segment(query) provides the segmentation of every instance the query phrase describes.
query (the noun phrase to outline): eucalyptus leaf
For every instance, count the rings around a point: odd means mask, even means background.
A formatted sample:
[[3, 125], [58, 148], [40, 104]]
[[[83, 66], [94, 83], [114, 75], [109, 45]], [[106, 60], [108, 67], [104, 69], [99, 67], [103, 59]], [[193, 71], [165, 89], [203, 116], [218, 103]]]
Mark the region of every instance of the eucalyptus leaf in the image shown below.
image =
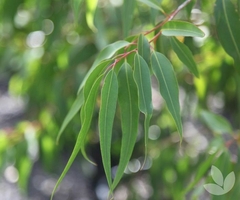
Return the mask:
[[178, 85], [173, 68], [169, 60], [162, 54], [158, 52], [153, 52], [151, 56], [151, 62], [153, 70], [154, 73], [158, 81], [159, 85], [160, 92], [165, 101], [169, 111], [174, 119], [179, 133], [182, 139], [182, 125], [180, 111], [179, 96]]
[[240, 23], [238, 14], [235, 7], [232, 2], [233, 1], [227, 0], [216, 0], [216, 3], [214, 11], [215, 18], [218, 37], [225, 51], [233, 58], [235, 62], [235, 66], [239, 73], [240, 73], [240, 39], [239, 35], [240, 31]]
[[80, 92], [77, 96], [77, 97], [74, 102], [65, 118], [58, 133], [57, 139], [57, 143], [58, 143], [61, 136], [66, 127], [73, 118], [78, 112], [82, 106], [84, 102], [84, 97], [83, 92]]
[[183, 36], [188, 37], [186, 36], [195, 37], [204, 37], [204, 35], [203, 31], [198, 28], [198, 27], [191, 23], [182, 21], [170, 21], [163, 25], [161, 30], [163, 35], [168, 36]]
[[53, 195], [65, 176], [72, 164], [80, 150], [81, 148], [82, 150], [82, 152], [87, 160], [89, 160], [86, 155], [86, 154], [84, 150], [84, 144], [86, 136], [89, 130], [90, 125], [92, 120], [92, 115], [94, 110], [97, 93], [98, 89], [102, 79], [103, 75], [102, 75], [97, 78], [92, 87], [88, 97], [85, 102], [81, 111], [81, 112], [85, 112], [84, 113], [85, 120], [83, 120], [81, 129], [78, 135], [77, 140], [75, 144], [74, 148], [70, 157], [65, 167], [56, 184], [54, 188], [51, 196], [51, 200], [53, 199]]
[[113, 69], [108, 72], [108, 73], [105, 79], [103, 87], [101, 93], [101, 102], [99, 116], [99, 128], [100, 142], [100, 146], [102, 158], [103, 165], [107, 179], [109, 187], [111, 188], [112, 183], [111, 168], [111, 146], [112, 130], [115, 112], [116, 112], [116, 107], [118, 95], [118, 82], [117, 77]]
[[100, 61], [100, 65], [99, 63], [95, 68], [91, 68], [88, 73], [87, 73], [80, 86], [78, 90], [78, 95], [85, 86], [86, 82], [89, 82], [89, 84], [86, 84], [90, 86], [93, 85], [90, 83], [95, 81], [95, 80], [99, 75], [100, 74], [108, 67], [106, 66], [109, 66], [111, 62], [111, 60], [105, 60], [101, 62]]
[[150, 45], [148, 39], [142, 34], [141, 33], [138, 39], [138, 52], [141, 57], [143, 57], [147, 64], [150, 64]]
[[138, 1], [143, 3], [148, 6], [154, 9], [159, 10], [163, 13], [164, 13], [163, 9], [158, 5], [158, 3], [152, 0], [138, 0]]
[[140, 112], [141, 111], [145, 114], [144, 125], [145, 145], [145, 155], [144, 164], [145, 162], [147, 153], [148, 141], [148, 137], [149, 123], [152, 116], [153, 109], [152, 106], [152, 99], [151, 84], [151, 80], [149, 68], [147, 64], [143, 58], [138, 54], [135, 54], [134, 61], [134, 78], [137, 85], [138, 90], [139, 102], [138, 100]]
[[81, 139], [82, 142], [80, 146], [81, 150], [82, 153], [85, 159], [94, 164], [96, 164], [90, 160], [87, 155], [85, 151], [84, 145], [85, 143], [86, 137], [90, 127], [94, 110], [99, 87], [102, 80], [102, 78], [104, 74], [102, 74], [96, 79], [92, 86], [93, 87], [89, 87], [90, 91], [89, 92], [86, 86], [87, 86], [87, 83], [84, 89], [84, 96], [86, 93], [86, 100], [83, 106], [81, 111], [82, 125], [80, 133], [79, 132]]
[[122, 16], [123, 28], [123, 32], [124, 38], [128, 36], [129, 34], [130, 29], [131, 29], [133, 18], [135, 6], [135, 0], [124, 0], [122, 8]]
[[138, 103], [137, 105], [138, 100], [137, 87], [135, 82], [133, 78], [133, 73], [130, 65], [126, 61], [122, 66], [118, 74], [118, 79], [119, 89], [118, 100], [120, 108], [121, 116], [122, 138], [121, 151], [120, 155], [120, 159], [115, 178], [114, 179], [113, 184], [111, 188], [113, 190], [117, 185], [122, 177], [133, 152], [134, 145], [136, 141], [138, 129], [139, 112]]
[[91, 74], [92, 74], [96, 67], [105, 63], [109, 62], [108, 59], [110, 59], [116, 52], [122, 48], [127, 46], [130, 43], [128, 42], [123, 40], [119, 40], [121, 41], [118, 41], [109, 45], [102, 50], [98, 55], [95, 60], [92, 66], [86, 75], [80, 86], [78, 90], [78, 94], [83, 87], [86, 81], [90, 75]]
[[195, 62], [192, 54], [188, 47], [184, 44], [182, 43], [174, 37], [171, 37], [170, 39], [171, 45], [174, 51], [177, 55], [178, 57], [188, 68], [196, 77], [199, 77], [199, 74], [196, 63]]

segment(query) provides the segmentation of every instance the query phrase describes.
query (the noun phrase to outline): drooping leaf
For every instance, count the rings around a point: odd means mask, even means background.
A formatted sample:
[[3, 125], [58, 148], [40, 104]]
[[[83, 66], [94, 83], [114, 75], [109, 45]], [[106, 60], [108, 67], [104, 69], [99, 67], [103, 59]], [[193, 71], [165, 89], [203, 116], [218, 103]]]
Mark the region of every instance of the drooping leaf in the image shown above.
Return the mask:
[[166, 36], [181, 36], [200, 37], [204, 37], [204, 33], [196, 26], [191, 23], [187, 22], [179, 21], [170, 21], [168, 22], [162, 26], [162, 34]]
[[72, 1], [72, 6], [74, 14], [74, 20], [76, 24], [77, 24], [79, 16], [80, 5], [81, 5], [82, 0], [72, 0], [71, 3]]
[[[54, 188], [51, 196], [51, 200], [53, 199], [53, 196], [56, 190], [62, 181], [72, 164], [75, 159], [81, 148], [84, 148], [84, 144], [87, 133], [88, 133], [92, 118], [93, 110], [94, 112], [94, 107], [98, 89], [103, 76], [103, 74], [97, 78], [92, 87], [88, 97], [85, 102], [81, 111], [82, 112], [84, 112], [84, 115], [85, 117], [82, 123], [82, 126], [77, 138], [74, 148], [70, 157], [65, 167], [56, 184]], [[88, 159], [86, 155], [87, 154], [83, 155]], [[83, 153], [86, 153], [84, 151], [83, 149]]]
[[182, 137], [182, 125], [180, 111], [179, 96], [178, 85], [173, 68], [169, 60], [162, 54], [157, 52], [153, 52], [151, 56], [151, 62], [153, 70], [154, 73], [159, 83], [159, 86], [160, 92], [165, 101], [169, 111], [175, 121], [178, 130], [181, 137]]
[[192, 53], [186, 45], [182, 43], [174, 37], [171, 37], [170, 39], [171, 45], [174, 51], [177, 55], [178, 57], [188, 68], [196, 77], [199, 77], [199, 73], [195, 62], [193, 57]]
[[124, 0], [122, 8], [122, 14], [123, 30], [123, 34], [124, 38], [128, 36], [129, 34], [130, 29], [131, 29], [133, 17], [135, 5], [135, 0], [130, 0], [132, 1], [126, 0]]
[[94, 164], [88, 157], [85, 151], [84, 144], [85, 146], [85, 140], [90, 127], [94, 110], [99, 87], [103, 76], [103, 74], [102, 74], [94, 81], [93, 85], [89, 86], [86, 81], [86, 84], [84, 90], [84, 95], [86, 99], [86, 100], [83, 106], [80, 114], [81, 116], [82, 125], [81, 130], [79, 134], [81, 134], [81, 137], [80, 135], [82, 142], [80, 146], [81, 150], [81, 151], [85, 159]]
[[239, 73], [240, 73], [240, 39], [239, 35], [240, 31], [240, 24], [239, 17], [236, 11], [236, 9], [232, 2], [233, 1], [225, 0], [217, 0], [216, 3], [214, 11], [216, 23], [217, 33], [220, 41], [225, 51], [232, 57], [233, 57], [235, 64], [235, 66]]
[[101, 62], [100, 61], [100, 65], [99, 63], [95, 68], [91, 68], [87, 74], [85, 76], [78, 90], [78, 94], [79, 94], [81, 90], [82, 90], [88, 80], [89, 83], [88, 86], [89, 86], [93, 85], [90, 83], [93, 83], [99, 75], [100, 74], [102, 73], [105, 68], [106, 70], [106, 68], [111, 62], [111, 60], [105, 60]]
[[86, 0], [86, 19], [88, 26], [91, 30], [95, 32], [96, 30], [96, 28], [94, 24], [94, 18], [95, 12], [98, 2], [98, 0]]
[[144, 164], [145, 162], [147, 153], [148, 141], [148, 132], [150, 120], [151, 119], [153, 110], [152, 105], [152, 100], [151, 83], [149, 67], [145, 61], [139, 54], [135, 54], [134, 61], [134, 79], [137, 85], [138, 91], [139, 100], [138, 102], [140, 111], [145, 114], [144, 128], [145, 142], [145, 155]]
[[148, 6], [154, 9], [159, 10], [163, 13], [164, 13], [163, 9], [159, 6], [160, 4], [160, 2], [158, 6], [158, 3], [152, 0], [138, 0], [138, 1], [143, 3]]
[[138, 130], [139, 110], [137, 102], [138, 102], [137, 86], [133, 78], [133, 73], [130, 65], [125, 62], [122, 66], [118, 74], [119, 92], [118, 96], [118, 100], [120, 108], [121, 116], [122, 138], [121, 151], [120, 155], [120, 159], [115, 178], [112, 187], [112, 191], [116, 187], [123, 175], [126, 167], [131, 157], [136, 139]]
[[141, 34], [138, 39], [138, 52], [141, 57], [143, 57], [147, 64], [150, 64], [150, 45], [147, 38], [142, 34]]
[[77, 97], [74, 102], [65, 118], [58, 133], [57, 139], [57, 143], [58, 143], [61, 136], [66, 127], [73, 118], [75, 116], [82, 106], [84, 102], [84, 97], [83, 92], [80, 92], [77, 96]]
[[152, 114], [152, 100], [151, 85], [150, 72], [147, 64], [143, 58], [138, 54], [135, 54], [134, 61], [134, 79], [137, 85], [139, 97], [139, 110], [145, 114]]
[[200, 113], [201, 116], [204, 121], [209, 128], [214, 132], [222, 134], [223, 133], [232, 133], [232, 128], [230, 124], [226, 119], [219, 115], [214, 114], [204, 110], [203, 109]]
[[108, 73], [105, 79], [103, 87], [101, 93], [101, 102], [99, 114], [99, 128], [100, 142], [100, 146], [102, 158], [103, 165], [107, 179], [109, 187], [111, 188], [112, 183], [111, 168], [111, 146], [112, 130], [117, 101], [118, 95], [118, 84], [117, 77], [113, 69], [108, 72]]

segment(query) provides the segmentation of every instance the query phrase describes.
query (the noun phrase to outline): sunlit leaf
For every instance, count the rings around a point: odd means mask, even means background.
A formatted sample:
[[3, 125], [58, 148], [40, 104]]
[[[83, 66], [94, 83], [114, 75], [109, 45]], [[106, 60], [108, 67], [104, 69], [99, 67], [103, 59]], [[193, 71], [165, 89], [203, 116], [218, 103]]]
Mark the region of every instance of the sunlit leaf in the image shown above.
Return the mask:
[[111, 146], [112, 130], [117, 101], [118, 95], [118, 84], [117, 77], [113, 69], [109, 71], [105, 79], [103, 87], [101, 93], [101, 102], [99, 116], [99, 128], [100, 142], [100, 146], [102, 158], [103, 165], [107, 179], [109, 187], [111, 187], [112, 183], [111, 168]]
[[228, 0], [217, 0], [216, 3], [214, 11], [216, 23], [216, 25], [218, 37], [223, 47], [228, 54], [233, 57], [233, 58], [235, 62], [235, 66], [239, 72], [240, 74], [240, 39], [239, 35], [240, 31], [240, 25], [239, 16], [234, 5], [233, 5], [232, 1]]
[[86, 0], [86, 20], [88, 25], [91, 30], [95, 32], [96, 30], [96, 28], [94, 24], [94, 18], [95, 12], [98, 2], [98, 0]]
[[154, 73], [157, 79], [158, 79], [160, 92], [165, 101], [168, 108], [175, 122], [180, 135], [182, 138], [182, 125], [180, 112], [179, 97], [178, 85], [173, 68], [169, 60], [162, 54], [157, 52], [153, 52], [151, 56], [151, 62], [153, 70]]
[[199, 75], [197, 67], [192, 54], [188, 47], [184, 44], [177, 40], [176, 38], [172, 37], [170, 39], [172, 47], [174, 51], [177, 55], [178, 57], [188, 68], [196, 77], [199, 77]]
[[78, 112], [82, 106], [84, 102], [84, 97], [83, 92], [80, 92], [77, 96], [77, 97], [74, 102], [65, 118], [58, 133], [57, 139], [57, 143], [58, 143], [61, 136], [66, 127], [73, 118]]
[[135, 0], [130, 0], [132, 1], [126, 0], [124, 0], [122, 8], [122, 16], [123, 28], [123, 32], [124, 38], [128, 36], [129, 34], [130, 28], [131, 30], [132, 23], [134, 12], [135, 4]]
[[149, 67], [148, 66], [144, 59], [138, 54], [136, 54], [134, 58], [134, 78], [137, 85], [138, 91], [139, 100], [138, 102], [140, 111], [144, 113], [145, 115], [144, 127], [145, 143], [145, 156], [144, 163], [146, 158], [147, 153], [148, 141], [148, 134], [149, 124], [152, 114], [153, 110], [152, 105], [152, 100], [151, 83]]
[[204, 33], [196, 26], [191, 23], [182, 21], [170, 21], [163, 25], [161, 30], [163, 35], [168, 36], [183, 36], [200, 37], [204, 37]]
[[97, 92], [103, 76], [103, 74], [97, 78], [92, 87], [88, 97], [86, 100], [82, 109], [81, 112], [84, 112], [85, 120], [83, 120], [81, 129], [78, 135], [77, 140], [75, 144], [74, 148], [70, 157], [65, 167], [56, 184], [54, 188], [51, 196], [51, 200], [53, 199], [53, 195], [65, 176], [72, 164], [75, 159], [81, 148], [83, 148], [82, 151], [83, 152], [86, 159], [88, 159], [85, 153], [84, 148], [85, 139], [89, 129], [92, 119], [93, 112], [94, 110], [97, 93]]
[[138, 39], [138, 51], [139, 55], [143, 57], [147, 64], [150, 64], [150, 45], [147, 38], [142, 34], [141, 34]]
[[206, 124], [213, 132], [222, 133], [232, 133], [232, 128], [229, 122], [223, 117], [219, 115], [214, 114], [207, 111], [202, 110], [200, 113], [200, 114], [202, 118]]
[[133, 73], [130, 65], [125, 62], [122, 66], [118, 74], [119, 90], [118, 100], [120, 108], [121, 116], [122, 138], [121, 151], [120, 155], [120, 159], [115, 178], [112, 187], [112, 191], [116, 187], [123, 175], [126, 167], [131, 157], [136, 139], [138, 130], [139, 110], [137, 102], [138, 102], [137, 86], [133, 78]]

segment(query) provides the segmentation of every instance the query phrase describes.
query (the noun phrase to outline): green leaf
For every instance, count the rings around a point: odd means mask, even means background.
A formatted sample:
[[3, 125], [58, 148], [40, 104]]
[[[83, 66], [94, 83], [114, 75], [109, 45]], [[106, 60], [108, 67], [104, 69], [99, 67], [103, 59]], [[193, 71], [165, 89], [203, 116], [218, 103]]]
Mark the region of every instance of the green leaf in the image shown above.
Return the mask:
[[80, 134], [81, 134], [82, 142], [80, 147], [81, 149], [81, 151], [85, 159], [94, 164], [96, 164], [90, 160], [86, 154], [84, 146], [86, 137], [90, 127], [94, 110], [97, 96], [98, 95], [98, 91], [102, 78], [104, 74], [103, 74], [99, 76], [92, 85], [87, 84], [87, 81], [84, 89], [84, 93], [86, 100], [85, 104], [83, 106], [80, 114], [81, 116], [82, 126]]
[[111, 44], [110, 44], [101, 51], [98, 55], [96, 59], [93, 64], [93, 68], [97, 65], [102, 61], [106, 59], [108, 59], [112, 57], [116, 52], [122, 48], [127, 46], [128, 44], [129, 46], [129, 42], [122, 40], [115, 42]]
[[79, 16], [80, 5], [81, 5], [82, 0], [72, 0], [71, 3], [72, 3], [72, 7], [74, 12], [74, 18], [75, 24], [77, 24]]
[[82, 106], [84, 102], [84, 97], [83, 92], [80, 92], [77, 96], [77, 97], [74, 102], [73, 105], [72, 105], [70, 110], [66, 116], [64, 120], [58, 133], [57, 139], [57, 143], [58, 143], [61, 136], [66, 127], [73, 118], [75, 116]]
[[100, 142], [100, 146], [102, 158], [103, 165], [107, 179], [109, 187], [111, 188], [112, 183], [111, 172], [111, 146], [112, 130], [117, 101], [118, 95], [118, 84], [117, 77], [113, 69], [108, 72], [108, 73], [105, 79], [103, 87], [101, 93], [101, 102], [99, 116], [99, 128]]
[[122, 66], [118, 74], [119, 91], [118, 100], [120, 108], [121, 114], [122, 139], [120, 159], [116, 174], [112, 187], [112, 191], [116, 187], [123, 175], [129, 161], [131, 157], [133, 151], [134, 145], [136, 141], [138, 129], [139, 112], [138, 103], [137, 105], [138, 100], [137, 87], [133, 78], [133, 73], [130, 65], [125, 62]]
[[129, 42], [122, 40], [111, 44], [104, 48], [98, 55], [92, 66], [86, 75], [80, 86], [78, 90], [78, 94], [83, 87], [85, 83], [88, 78], [98, 66], [108, 62], [110, 61], [104, 61], [111, 58], [117, 51], [126, 46], [130, 43]]
[[148, 138], [148, 134], [150, 119], [151, 119], [153, 110], [152, 105], [152, 99], [151, 84], [151, 80], [149, 68], [147, 64], [143, 58], [138, 54], [135, 54], [134, 61], [134, 78], [137, 85], [138, 91], [139, 100], [138, 102], [140, 111], [144, 113], [145, 114], [144, 125], [145, 145], [145, 157], [143, 166], [144, 166], [147, 156]]
[[162, 54], [157, 52], [153, 52], [151, 56], [151, 62], [154, 74], [158, 80], [160, 92], [165, 101], [170, 112], [172, 116], [175, 121], [176, 125], [182, 139], [182, 125], [180, 113], [179, 96], [178, 85], [173, 68], [169, 60]]
[[[81, 112], [84, 112], [83, 115], [85, 117], [82, 123], [82, 126], [77, 138], [74, 148], [70, 157], [65, 167], [56, 184], [54, 188], [51, 196], [51, 200], [53, 199], [53, 195], [65, 176], [72, 164], [81, 148], [83, 148], [86, 136], [89, 130], [90, 125], [92, 120], [92, 115], [94, 110], [96, 98], [99, 86], [101, 82], [103, 75], [102, 75], [97, 78], [92, 87], [88, 97], [86, 100], [82, 109]], [[88, 159], [86, 155], [87, 154], [83, 155]], [[84, 153], [86, 152], [83, 150], [83, 154]]]
[[96, 7], [97, 9], [98, 0], [86, 0], [86, 19], [88, 26], [91, 30], [95, 32], [97, 31], [95, 26], [94, 23], [94, 18]]
[[179, 21], [170, 21], [168, 22], [162, 26], [162, 34], [166, 36], [181, 36], [200, 37], [204, 37], [204, 33], [196, 26], [191, 23], [187, 22]]
[[240, 31], [240, 24], [239, 17], [236, 11], [236, 9], [232, 2], [229, 0], [217, 0], [216, 3], [214, 11], [216, 23], [217, 33], [220, 41], [225, 51], [233, 58], [235, 62], [235, 66], [239, 72], [240, 74], [240, 39], [239, 35]]
[[152, 114], [153, 109], [152, 108], [152, 100], [151, 85], [150, 72], [147, 64], [143, 58], [138, 54], [135, 54], [134, 61], [134, 78], [137, 85], [139, 98], [139, 110], [145, 114]]
[[143, 3], [148, 6], [154, 9], [159, 10], [163, 13], [164, 13], [163, 9], [157, 4], [158, 3], [150, 0], [138, 0], [138, 1]]
[[138, 39], [138, 51], [139, 55], [143, 57], [147, 64], [150, 64], [150, 45], [147, 38], [142, 34], [141, 34]]
[[188, 68], [196, 77], [199, 77], [199, 73], [195, 62], [193, 57], [192, 53], [186, 45], [182, 43], [174, 37], [171, 37], [170, 39], [171, 45], [174, 51], [177, 55], [178, 57]]
[[124, 38], [128, 36], [129, 34], [129, 32], [131, 28], [133, 19], [135, 4], [135, 0], [124, 0], [122, 8], [122, 14], [123, 30], [123, 34]]
[[105, 60], [101, 62], [100, 61], [100, 65], [99, 63], [96, 67], [93, 68], [93, 66], [85, 76], [78, 90], [78, 94], [80, 93], [83, 88], [84, 87], [85, 87], [86, 82], [90, 82], [87, 85], [91, 87], [92, 84], [96, 79], [103, 71], [111, 62], [111, 60]]
[[202, 110], [200, 113], [200, 115], [206, 124], [209, 128], [210, 129], [214, 132], [219, 133], [232, 133], [232, 128], [228, 121], [224, 118], [221, 116], [211, 113], [207, 111]]

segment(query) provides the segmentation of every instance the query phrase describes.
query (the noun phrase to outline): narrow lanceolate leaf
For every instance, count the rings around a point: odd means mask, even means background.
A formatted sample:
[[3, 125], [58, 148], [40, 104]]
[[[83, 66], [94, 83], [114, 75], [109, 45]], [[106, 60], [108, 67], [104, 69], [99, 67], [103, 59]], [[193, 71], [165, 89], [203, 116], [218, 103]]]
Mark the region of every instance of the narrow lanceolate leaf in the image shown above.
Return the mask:
[[217, 0], [216, 3], [214, 12], [215, 16], [217, 32], [220, 41], [223, 47], [228, 54], [233, 57], [233, 58], [235, 62], [235, 66], [239, 72], [240, 74], [240, 39], [239, 35], [240, 31], [240, 24], [239, 17], [236, 11], [236, 9], [231, 0]]
[[92, 31], [96, 31], [96, 28], [94, 24], [94, 18], [96, 7], [97, 9], [98, 0], [86, 0], [86, 19], [88, 26]]
[[78, 22], [79, 14], [80, 7], [82, 0], [72, 0], [72, 6], [74, 14], [74, 20], [76, 24]]
[[80, 149], [84, 147], [84, 144], [87, 133], [88, 133], [92, 118], [93, 110], [94, 112], [95, 102], [96, 98], [98, 89], [103, 75], [102, 75], [98, 77], [94, 83], [87, 99], [86, 100], [82, 109], [81, 112], [84, 112], [85, 120], [83, 120], [81, 129], [78, 135], [77, 140], [75, 144], [74, 148], [70, 157], [62, 173], [55, 186], [51, 196], [51, 200], [53, 199], [53, 196], [56, 190], [62, 181], [72, 164], [80, 150]]
[[162, 26], [162, 34], [166, 36], [182, 36], [199, 37], [204, 37], [204, 33], [196, 26], [191, 23], [187, 22], [179, 21], [170, 21], [168, 22]]
[[99, 114], [99, 126], [100, 144], [102, 159], [103, 165], [107, 179], [109, 187], [111, 188], [112, 183], [111, 168], [111, 146], [112, 130], [117, 101], [118, 95], [118, 84], [117, 77], [113, 69], [108, 72], [108, 73], [105, 79], [103, 87], [101, 93], [101, 102]]
[[130, 65], [125, 62], [122, 66], [118, 74], [119, 92], [118, 96], [118, 100], [120, 108], [121, 116], [122, 138], [121, 150], [119, 163], [115, 178], [111, 189], [113, 190], [117, 185], [122, 177], [125, 169], [131, 157], [136, 139], [138, 130], [139, 110], [137, 102], [138, 102], [137, 86], [133, 78], [133, 73]]
[[138, 1], [143, 3], [148, 6], [154, 9], [159, 10], [163, 13], [164, 13], [163, 9], [159, 6], [160, 4], [160, 2], [158, 6], [157, 2], [155, 2], [152, 0], [138, 0]]
[[165, 101], [168, 108], [176, 124], [176, 125], [181, 137], [182, 137], [182, 124], [181, 120], [180, 111], [179, 96], [178, 85], [173, 68], [169, 60], [162, 54], [157, 52], [153, 52], [151, 56], [151, 62], [153, 70], [154, 73], [157, 79], [158, 79], [160, 92]]
[[105, 60], [101, 62], [94, 68], [91, 68], [84, 78], [79, 88], [78, 93], [79, 94], [81, 90], [82, 90], [84, 86], [85, 87], [86, 82], [88, 82], [87, 86], [92, 86], [92, 84], [101, 73], [108, 67], [111, 62], [111, 60]]
[[108, 62], [104, 60], [110, 59], [117, 51], [126, 46], [130, 43], [129, 42], [122, 40], [123, 41], [118, 41], [109, 45], [102, 50], [98, 55], [91, 68], [86, 75], [84, 79], [79, 88], [78, 93], [80, 92], [80, 91], [83, 87], [86, 81], [90, 75], [94, 71], [96, 67], [102, 64], [105, 65], [102, 63], [106, 62]]
[[66, 127], [73, 118], [78, 112], [82, 106], [84, 102], [84, 97], [83, 92], [80, 92], [77, 97], [65, 118], [58, 133], [57, 139], [57, 143], [58, 143], [61, 136]]
[[147, 38], [142, 34], [141, 34], [138, 39], [138, 52], [141, 57], [143, 57], [147, 64], [150, 64], [150, 45]]
[[180, 60], [187, 66], [190, 71], [191, 72], [197, 77], [199, 77], [199, 74], [196, 63], [195, 62], [192, 53], [186, 45], [182, 43], [174, 37], [171, 37], [170, 39], [171, 45], [174, 51], [177, 55]]
[[152, 114], [152, 100], [151, 85], [150, 72], [147, 64], [143, 58], [138, 54], [135, 54], [134, 61], [134, 78], [137, 85], [139, 98], [139, 110], [145, 114]]
[[135, 0], [130, 0], [132, 1], [126, 0], [124, 0], [122, 8], [122, 16], [123, 28], [123, 32], [124, 38], [128, 36], [129, 36], [129, 32], [131, 28], [133, 19], [135, 4]]
[[146, 158], [147, 153], [148, 139], [148, 133], [149, 125], [153, 110], [152, 107], [152, 100], [151, 85], [151, 81], [149, 68], [147, 64], [143, 58], [138, 54], [135, 54], [134, 61], [134, 78], [137, 85], [138, 91], [139, 100], [138, 102], [140, 111], [145, 114], [144, 128], [145, 142], [145, 157], [143, 166], [144, 166]]
[[[86, 84], [84, 90], [84, 95], [86, 99], [86, 100], [83, 106], [80, 114], [82, 123], [82, 127], [80, 133], [79, 133], [82, 141], [80, 146], [81, 150], [82, 153], [85, 159], [94, 164], [88, 157], [85, 151], [84, 144], [85, 144], [85, 140], [90, 127], [94, 110], [99, 87], [103, 76], [103, 74], [96, 79], [92, 86], [89, 87], [89, 86], [86, 81]], [[91, 90], [88, 90], [88, 86], [89, 88]]]

